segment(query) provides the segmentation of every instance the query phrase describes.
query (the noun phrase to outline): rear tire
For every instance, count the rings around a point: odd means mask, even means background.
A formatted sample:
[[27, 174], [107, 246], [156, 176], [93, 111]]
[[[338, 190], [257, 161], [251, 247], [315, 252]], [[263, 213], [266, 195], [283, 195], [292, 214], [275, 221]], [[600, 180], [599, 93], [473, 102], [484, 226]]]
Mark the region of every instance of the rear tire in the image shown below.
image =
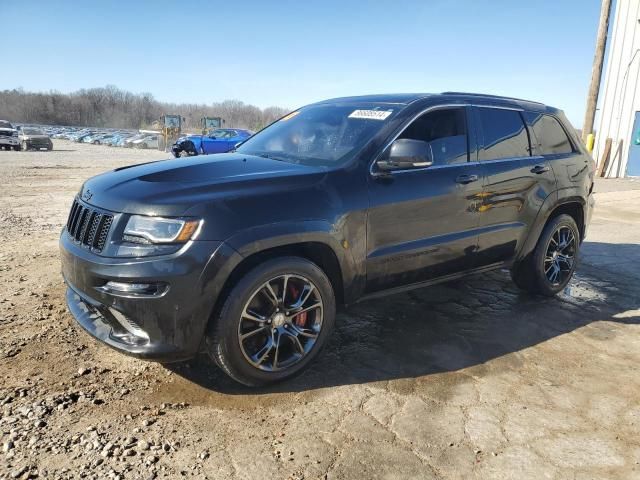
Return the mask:
[[514, 283], [520, 288], [531, 293], [553, 296], [562, 291], [570, 281], [575, 271], [580, 243], [580, 234], [575, 220], [570, 215], [562, 214], [550, 220], [543, 230], [532, 254], [524, 260], [513, 266], [511, 273]]
[[252, 387], [266, 385], [287, 379], [303, 371], [325, 345], [335, 323], [335, 298], [332, 286], [324, 271], [308, 260], [298, 257], [282, 257], [267, 261], [255, 267], [242, 277], [228, 292], [221, 306], [213, 315], [206, 336], [206, 344], [209, 355], [224, 372], [240, 383]]

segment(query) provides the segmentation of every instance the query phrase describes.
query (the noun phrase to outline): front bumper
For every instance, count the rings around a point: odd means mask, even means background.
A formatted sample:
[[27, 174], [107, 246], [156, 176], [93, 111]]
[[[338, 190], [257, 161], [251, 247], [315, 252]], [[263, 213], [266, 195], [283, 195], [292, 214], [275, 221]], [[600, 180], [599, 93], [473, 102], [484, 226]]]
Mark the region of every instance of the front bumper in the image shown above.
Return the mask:
[[30, 140], [25, 140], [26, 145], [30, 148], [35, 149], [51, 149], [53, 146], [51, 142], [47, 142]]
[[[68, 307], [80, 326], [96, 339], [121, 352], [140, 358], [168, 363], [188, 359], [198, 353], [213, 307], [230, 271], [239, 260], [239, 254], [222, 242], [194, 241], [172, 255], [132, 259], [102, 257], [75, 243], [64, 230], [60, 238], [62, 273], [68, 287], [66, 298]], [[161, 284], [167, 287], [160, 293], [139, 296], [104, 290], [108, 281], [131, 283]]]

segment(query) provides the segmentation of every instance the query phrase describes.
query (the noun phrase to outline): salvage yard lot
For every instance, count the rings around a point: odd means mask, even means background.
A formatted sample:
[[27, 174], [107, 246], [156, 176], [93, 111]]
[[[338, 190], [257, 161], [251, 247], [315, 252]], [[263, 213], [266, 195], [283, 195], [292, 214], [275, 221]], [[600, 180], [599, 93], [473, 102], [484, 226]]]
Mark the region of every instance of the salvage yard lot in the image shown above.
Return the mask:
[[640, 478], [640, 212], [640, 182], [611, 180], [597, 183], [596, 208], [578, 271], [567, 292], [555, 300], [519, 294], [506, 272], [497, 272], [359, 304], [338, 315], [336, 331], [323, 355], [303, 376], [265, 391], [240, 388], [203, 360], [167, 367], [126, 357], [94, 342], [76, 327], [64, 304], [64, 287], [59, 271], [57, 240], [73, 197], [84, 179], [103, 171], [128, 164], [168, 158], [163, 152], [117, 149], [54, 140], [54, 152], [0, 152], [0, 473], [0, 477], [81, 478], [280, 478], [284, 479], [401, 478], [577, 478]]

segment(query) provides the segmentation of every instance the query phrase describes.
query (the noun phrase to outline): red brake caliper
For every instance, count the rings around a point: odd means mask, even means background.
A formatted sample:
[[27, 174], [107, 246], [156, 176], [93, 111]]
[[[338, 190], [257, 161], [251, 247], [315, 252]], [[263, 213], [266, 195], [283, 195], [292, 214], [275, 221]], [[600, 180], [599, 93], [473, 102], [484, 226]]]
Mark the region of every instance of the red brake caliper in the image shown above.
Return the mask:
[[[303, 312], [293, 317], [293, 321], [295, 325], [304, 328], [306, 324], [307, 318], [307, 313], [309, 312]], [[297, 298], [299, 294], [299, 290], [294, 286], [296, 285], [291, 285], [291, 294], [292, 298]]]

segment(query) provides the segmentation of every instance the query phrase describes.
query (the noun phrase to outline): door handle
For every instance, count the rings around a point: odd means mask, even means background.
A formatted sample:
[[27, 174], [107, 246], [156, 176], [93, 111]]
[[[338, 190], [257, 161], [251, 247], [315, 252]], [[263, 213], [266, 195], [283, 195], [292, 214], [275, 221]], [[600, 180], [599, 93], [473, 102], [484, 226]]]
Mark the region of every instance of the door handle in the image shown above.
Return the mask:
[[531, 173], [537, 174], [541, 174], [549, 171], [549, 167], [548, 167], [544, 165], [536, 165], [531, 169]]
[[479, 179], [478, 175], [473, 174], [471, 175], [460, 175], [455, 179], [456, 183], [463, 184], [468, 184], [476, 181]]

